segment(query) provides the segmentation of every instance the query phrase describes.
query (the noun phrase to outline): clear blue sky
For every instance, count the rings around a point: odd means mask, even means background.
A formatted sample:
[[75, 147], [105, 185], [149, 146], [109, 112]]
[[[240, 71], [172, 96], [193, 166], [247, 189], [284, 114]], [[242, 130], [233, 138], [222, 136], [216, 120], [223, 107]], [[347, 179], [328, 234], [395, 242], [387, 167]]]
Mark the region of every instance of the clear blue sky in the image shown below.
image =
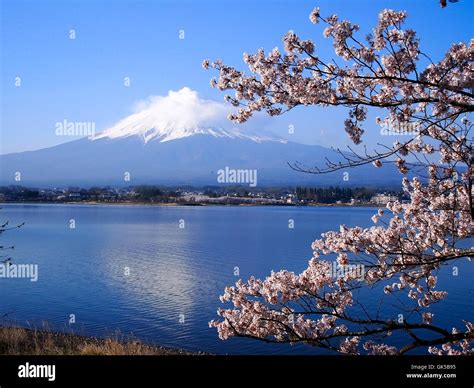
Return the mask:
[[[201, 68], [202, 59], [222, 59], [243, 69], [242, 52], [252, 52], [261, 47], [269, 50], [280, 45], [282, 36], [291, 29], [302, 37], [315, 39], [321, 57], [334, 57], [330, 41], [322, 38], [322, 25], [313, 26], [307, 18], [313, 6], [319, 6], [323, 15], [334, 13], [360, 24], [362, 32], [370, 32], [376, 21], [378, 12], [384, 8], [405, 9], [409, 14], [408, 25], [418, 31], [423, 49], [438, 61], [452, 42], [467, 41], [472, 37], [474, 9], [472, 0], [462, 0], [441, 10], [438, 0], [376, 1], [372, 0], [252, 1], [41, 1], [1, 0], [1, 153], [36, 149], [72, 140], [55, 136], [54, 124], [65, 119], [72, 121], [94, 121], [100, 131], [130, 113], [134, 103], [151, 95], [166, 95], [169, 89], [176, 90], [186, 86], [198, 91], [203, 97], [222, 100], [223, 94], [209, 87], [209, 79], [216, 74]], [[292, 140], [308, 143], [339, 146], [348, 143], [342, 125], [344, 118], [340, 110], [325, 110], [314, 108], [300, 108], [278, 119], [259, 120], [258, 124], [283, 136], [287, 135], [288, 124], [294, 125], [295, 131]], [[369, 142], [376, 142], [378, 130], [366, 137]], [[131, 88], [123, 87], [123, 79], [131, 76]], [[22, 87], [15, 87], [15, 76], [21, 76]], [[76, 40], [69, 39], [69, 29], [76, 30]], [[179, 30], [185, 30], [185, 40], [179, 39]]]

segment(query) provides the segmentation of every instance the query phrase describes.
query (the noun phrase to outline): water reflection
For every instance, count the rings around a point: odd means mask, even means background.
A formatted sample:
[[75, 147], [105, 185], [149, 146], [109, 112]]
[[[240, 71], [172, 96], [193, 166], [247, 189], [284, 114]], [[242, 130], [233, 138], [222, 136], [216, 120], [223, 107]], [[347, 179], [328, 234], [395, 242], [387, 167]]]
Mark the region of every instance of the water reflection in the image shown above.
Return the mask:
[[[320, 351], [298, 346], [271, 346], [250, 340], [238, 339], [223, 342], [218, 339], [215, 330], [208, 328], [208, 321], [216, 317], [216, 309], [221, 306], [218, 297], [226, 286], [235, 283], [234, 268], [239, 266], [239, 276], [245, 279], [252, 275], [265, 276], [272, 270], [284, 268], [298, 272], [304, 269], [311, 254], [310, 243], [324, 231], [337, 228], [340, 223], [369, 225], [373, 209], [306, 208], [172, 207], [118, 206], [6, 205], [1, 213], [2, 218], [9, 219], [12, 223], [28, 221], [24, 229], [2, 235], [2, 245], [16, 244], [15, 261], [39, 263], [39, 279], [37, 283], [0, 281], [0, 292], [10, 297], [0, 299], [0, 312], [13, 312], [8, 316], [17, 323], [24, 325], [40, 325], [43, 320], [48, 320], [53, 328], [66, 329], [83, 334], [102, 335], [120, 331], [125, 334], [131, 333], [143, 340], [165, 345], [218, 353], [311, 353]], [[465, 311], [472, 311], [472, 298], [465, 298], [474, 267], [460, 264], [460, 275], [454, 283], [452, 277], [440, 278], [440, 282], [446, 281], [455, 300], [448, 304], [440, 304], [436, 316], [447, 324], [467, 317]], [[367, 292], [363, 298], [369, 303], [380, 295]], [[69, 314], [76, 314], [76, 324], [68, 325]], [[288, 218], [295, 220], [295, 229], [288, 230]], [[76, 219], [76, 229], [70, 230], [68, 221]], [[180, 219], [185, 219], [185, 228], [178, 228]]]

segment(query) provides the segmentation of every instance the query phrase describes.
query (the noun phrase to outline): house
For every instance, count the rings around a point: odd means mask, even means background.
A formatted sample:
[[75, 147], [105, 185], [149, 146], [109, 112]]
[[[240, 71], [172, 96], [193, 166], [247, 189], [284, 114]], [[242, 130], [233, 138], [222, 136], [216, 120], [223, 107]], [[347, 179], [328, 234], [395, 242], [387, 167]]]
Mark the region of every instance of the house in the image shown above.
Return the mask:
[[393, 202], [398, 200], [398, 197], [395, 195], [393, 195], [385, 193], [379, 193], [377, 194], [371, 198], [371, 202], [377, 205], [385, 205], [389, 202]]

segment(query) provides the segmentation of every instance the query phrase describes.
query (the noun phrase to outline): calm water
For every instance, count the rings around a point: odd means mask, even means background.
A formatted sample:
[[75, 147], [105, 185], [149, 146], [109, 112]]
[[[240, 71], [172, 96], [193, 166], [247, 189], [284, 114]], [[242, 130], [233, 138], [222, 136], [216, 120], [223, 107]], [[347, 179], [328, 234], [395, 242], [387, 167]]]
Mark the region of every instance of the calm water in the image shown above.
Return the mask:
[[[237, 266], [243, 279], [253, 275], [264, 276], [271, 271], [284, 268], [298, 272], [304, 269], [311, 254], [311, 242], [325, 231], [338, 228], [341, 223], [351, 226], [370, 225], [370, 217], [376, 210], [369, 208], [300, 208], [270, 207], [171, 207], [68, 205], [2, 205], [0, 220], [9, 220], [12, 225], [25, 221], [23, 228], [5, 233], [1, 238], [1, 245], [15, 245], [13, 256], [16, 263], [39, 263], [39, 278], [36, 283], [25, 279], [0, 279], [0, 314], [8, 313], [7, 321], [22, 325], [40, 327], [45, 320], [51, 328], [91, 335], [130, 334], [145, 341], [170, 346], [216, 353], [270, 354], [319, 352], [302, 346], [270, 345], [250, 340], [236, 339], [220, 342], [214, 329], [208, 329], [208, 321], [216, 317], [216, 309], [221, 306], [218, 298], [225, 286], [235, 283], [234, 271]], [[459, 262], [459, 277], [452, 277], [450, 271], [442, 274], [440, 283], [450, 288], [449, 302], [434, 308], [436, 323], [450, 327], [473, 315], [473, 266]], [[379, 291], [369, 290], [360, 296], [370, 305], [377, 306], [381, 296]], [[395, 318], [400, 309], [389, 304], [381, 313]], [[76, 323], [69, 326], [70, 313], [75, 315]], [[288, 229], [289, 218], [294, 220], [295, 229]], [[75, 220], [75, 230], [69, 227], [71, 218]], [[131, 269], [128, 277], [124, 273], [124, 267]], [[180, 219], [184, 221], [184, 228], [179, 228]]]

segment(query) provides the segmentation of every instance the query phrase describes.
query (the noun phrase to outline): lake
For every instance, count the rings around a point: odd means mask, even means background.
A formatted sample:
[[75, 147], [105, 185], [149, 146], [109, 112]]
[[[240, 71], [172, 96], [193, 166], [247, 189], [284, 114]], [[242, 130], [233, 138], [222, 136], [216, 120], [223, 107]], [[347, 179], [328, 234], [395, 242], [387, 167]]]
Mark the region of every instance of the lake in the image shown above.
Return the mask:
[[[302, 354], [323, 352], [305, 346], [271, 345], [247, 339], [219, 340], [215, 329], [208, 328], [208, 321], [216, 318], [216, 309], [222, 306], [219, 300], [225, 286], [233, 284], [239, 277], [266, 276], [272, 270], [288, 269], [297, 272], [303, 271], [312, 255], [311, 242], [324, 231], [338, 229], [339, 224], [369, 226], [371, 217], [377, 210], [373, 208], [316, 207], [220, 207], [96, 205], [22, 204], [1, 204], [0, 221], [10, 220], [10, 226], [26, 221], [25, 227], [3, 233], [0, 245], [16, 247], [11, 254], [15, 263], [36, 263], [39, 268], [38, 282], [32, 282], [28, 279], [1, 279], [0, 315], [8, 314], [1, 320], [27, 327], [42, 327], [45, 320], [52, 329], [71, 331], [78, 334], [104, 336], [119, 332], [126, 336], [131, 334], [140, 340], [161, 345], [221, 354]], [[437, 325], [462, 327], [461, 319], [473, 318], [473, 266], [464, 260], [458, 264], [460, 276], [452, 277], [451, 268], [440, 275], [439, 283], [450, 292], [448, 301], [433, 307]], [[367, 290], [360, 296], [375, 307], [382, 296], [379, 290]], [[398, 309], [388, 305], [382, 313], [396, 317]], [[69, 323], [72, 313], [76, 323]], [[290, 219], [295, 228], [289, 228]]]

